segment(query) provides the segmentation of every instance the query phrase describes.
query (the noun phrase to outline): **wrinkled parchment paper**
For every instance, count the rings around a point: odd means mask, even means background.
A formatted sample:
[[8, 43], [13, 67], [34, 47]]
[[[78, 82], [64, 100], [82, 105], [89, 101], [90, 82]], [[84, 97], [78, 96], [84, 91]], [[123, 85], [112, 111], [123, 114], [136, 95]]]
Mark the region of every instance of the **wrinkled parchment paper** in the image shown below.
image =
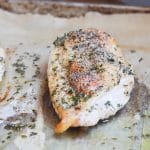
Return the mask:
[[[27, 51], [27, 52], [31, 53], [35, 52], [41, 56], [41, 62], [39, 63], [41, 72], [41, 77], [39, 78], [37, 83], [44, 84], [46, 83], [39, 81], [45, 80], [46, 74], [46, 69], [49, 53], [52, 48], [52, 42], [59, 36], [66, 32], [80, 28], [94, 27], [111, 34], [118, 41], [118, 45], [123, 49], [123, 52], [128, 61], [133, 65], [135, 71], [136, 77], [138, 77], [140, 83], [144, 83], [148, 87], [150, 87], [150, 14], [126, 14], [104, 15], [97, 13], [89, 12], [83, 17], [67, 19], [54, 17], [49, 14], [45, 15], [30, 14], [20, 15], [10, 13], [0, 10], [0, 45], [8, 51], [15, 51], [20, 55]], [[43, 120], [38, 122], [39, 126], [39, 136], [37, 135], [23, 138], [21, 135], [26, 134], [27, 130], [17, 133], [5, 142], [0, 144], [0, 149], [10, 150], [24, 150], [37, 149], [51, 150], [49, 149], [58, 150], [97, 150], [101, 149], [102, 150], [150, 150], [150, 122], [149, 120], [150, 110], [142, 110], [146, 117], [141, 117], [141, 112], [137, 111], [133, 113], [136, 106], [127, 108], [127, 110], [123, 111], [114, 117], [108, 122], [100, 123], [95, 127], [88, 129], [72, 129], [62, 135], [55, 135], [53, 130], [56, 123], [58, 121], [55, 114], [47, 100], [49, 99], [47, 93], [43, 98], [44, 104], [40, 106], [43, 108], [43, 112], [39, 112], [39, 120]], [[43, 94], [43, 85], [41, 86], [34, 91], [39, 95]], [[0, 134], [0, 141], [4, 140], [4, 135]], [[9, 62], [9, 66], [7, 69], [11, 67], [11, 62]], [[139, 89], [138, 94], [140, 93], [142, 89]], [[142, 107], [142, 103], [137, 105]], [[28, 58], [27, 63], [31, 60]], [[150, 107], [149, 103], [147, 103], [148, 107]]]

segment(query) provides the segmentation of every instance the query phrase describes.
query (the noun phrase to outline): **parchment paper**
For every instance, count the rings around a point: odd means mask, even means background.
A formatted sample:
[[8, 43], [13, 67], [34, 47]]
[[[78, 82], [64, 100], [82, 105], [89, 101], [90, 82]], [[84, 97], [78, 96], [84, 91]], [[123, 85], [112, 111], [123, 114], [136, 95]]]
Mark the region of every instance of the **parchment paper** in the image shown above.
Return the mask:
[[[46, 74], [46, 67], [50, 50], [52, 49], [52, 42], [59, 36], [66, 32], [80, 28], [94, 27], [109, 33], [117, 39], [118, 44], [123, 50], [123, 52], [128, 61], [133, 65], [136, 76], [139, 80], [140, 83], [144, 83], [148, 87], [150, 87], [150, 14], [128, 14], [102, 15], [98, 13], [89, 12], [83, 17], [67, 19], [54, 17], [49, 14], [47, 15], [27, 14], [23, 15], [13, 14], [0, 10], [0, 45], [8, 51], [14, 51], [21, 55], [25, 52], [35, 52], [40, 55], [42, 60], [39, 64], [41, 69], [41, 76], [38, 80], [45, 80]], [[16, 150], [20, 149], [27, 150], [34, 149], [55, 150], [78, 150], [82, 149], [91, 150], [91, 149], [98, 150], [110, 150], [114, 149], [119, 150], [150, 150], [150, 120], [149, 122], [150, 108], [143, 111], [143, 103], [139, 103], [140, 111], [133, 111], [137, 108], [134, 105], [138, 99], [133, 100], [133, 105], [129, 104], [127, 108], [117, 115], [110, 119], [110, 121], [105, 123], [100, 123], [95, 127], [88, 129], [72, 129], [62, 135], [55, 135], [53, 130], [55, 125], [58, 120], [48, 101], [48, 96], [46, 93], [43, 98], [44, 103], [43, 106], [43, 112], [38, 114], [45, 120], [40, 122], [40, 132], [42, 132], [38, 138], [32, 137], [21, 138], [21, 133], [16, 133], [8, 142], [1, 144], [1, 149], [10, 150], [8, 149]], [[143, 84], [142, 88], [137, 89], [139, 95], [144, 95], [142, 91], [145, 87]], [[43, 88], [42, 86], [36, 90], [37, 95], [41, 95]], [[141, 117], [141, 112], [147, 117]], [[0, 135], [0, 140], [2, 140], [4, 136]], [[146, 107], [150, 107], [148, 102]], [[20, 131], [25, 134], [26, 131]], [[135, 85], [139, 86], [139, 82]], [[43, 91], [47, 91], [46, 87]]]

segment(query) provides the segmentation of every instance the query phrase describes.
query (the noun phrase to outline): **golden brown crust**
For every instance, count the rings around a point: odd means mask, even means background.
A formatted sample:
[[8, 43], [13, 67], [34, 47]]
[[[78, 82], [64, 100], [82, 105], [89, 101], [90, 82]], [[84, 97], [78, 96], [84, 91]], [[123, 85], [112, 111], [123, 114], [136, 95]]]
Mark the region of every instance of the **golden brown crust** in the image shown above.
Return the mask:
[[72, 116], [72, 117], [64, 116], [66, 117], [62, 118], [60, 122], [56, 125], [55, 130], [56, 133], [62, 133], [66, 131], [66, 130], [72, 126], [76, 125], [77, 123], [78, 125], [78, 119], [74, 117], [73, 117], [73, 113]]

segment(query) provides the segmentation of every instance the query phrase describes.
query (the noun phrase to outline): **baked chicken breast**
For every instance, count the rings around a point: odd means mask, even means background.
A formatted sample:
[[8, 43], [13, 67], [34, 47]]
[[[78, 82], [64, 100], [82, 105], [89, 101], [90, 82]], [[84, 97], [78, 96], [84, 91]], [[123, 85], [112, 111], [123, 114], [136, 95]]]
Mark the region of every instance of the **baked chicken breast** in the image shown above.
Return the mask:
[[70, 127], [87, 126], [93, 126], [97, 124], [99, 120], [107, 119], [109, 117], [115, 114], [119, 110], [128, 102], [129, 98], [134, 85], [134, 78], [132, 69], [131, 65], [127, 63], [124, 59], [121, 51], [116, 44], [116, 40], [108, 34], [99, 30], [95, 29], [82, 29], [70, 32], [61, 37], [58, 37], [54, 42], [55, 48], [51, 51], [48, 68], [48, 81], [51, 99], [53, 106], [61, 121], [56, 125], [55, 132], [57, 133], [61, 133], [65, 131]]
[[5, 52], [3, 48], [0, 48], [0, 83], [2, 80], [2, 78], [4, 74], [5, 70], [5, 58], [6, 60]]

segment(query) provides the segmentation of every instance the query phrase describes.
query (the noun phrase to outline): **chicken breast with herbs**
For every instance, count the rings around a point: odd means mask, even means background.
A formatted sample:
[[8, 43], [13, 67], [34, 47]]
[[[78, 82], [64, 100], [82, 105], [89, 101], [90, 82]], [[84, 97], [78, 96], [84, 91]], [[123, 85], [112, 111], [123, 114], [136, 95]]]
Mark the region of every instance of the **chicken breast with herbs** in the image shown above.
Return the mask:
[[48, 78], [51, 100], [55, 110], [59, 117], [61, 121], [57, 124], [55, 129], [56, 133], [61, 133], [65, 131], [70, 127], [85, 126], [93, 126], [97, 124], [99, 120], [108, 118], [113, 115], [125, 105], [128, 101], [132, 90], [134, 85], [134, 77], [132, 72], [131, 65], [127, 63], [124, 59], [120, 49], [118, 47], [115, 40], [108, 34], [99, 30], [95, 29], [81, 29], [76, 31], [72, 31], [66, 34], [62, 37], [57, 38], [54, 43], [55, 47], [51, 52], [48, 69]]
[[6, 56], [5, 58], [5, 52], [3, 48], [0, 48], [0, 83], [2, 80], [2, 78], [4, 74], [5, 70], [5, 60]]

